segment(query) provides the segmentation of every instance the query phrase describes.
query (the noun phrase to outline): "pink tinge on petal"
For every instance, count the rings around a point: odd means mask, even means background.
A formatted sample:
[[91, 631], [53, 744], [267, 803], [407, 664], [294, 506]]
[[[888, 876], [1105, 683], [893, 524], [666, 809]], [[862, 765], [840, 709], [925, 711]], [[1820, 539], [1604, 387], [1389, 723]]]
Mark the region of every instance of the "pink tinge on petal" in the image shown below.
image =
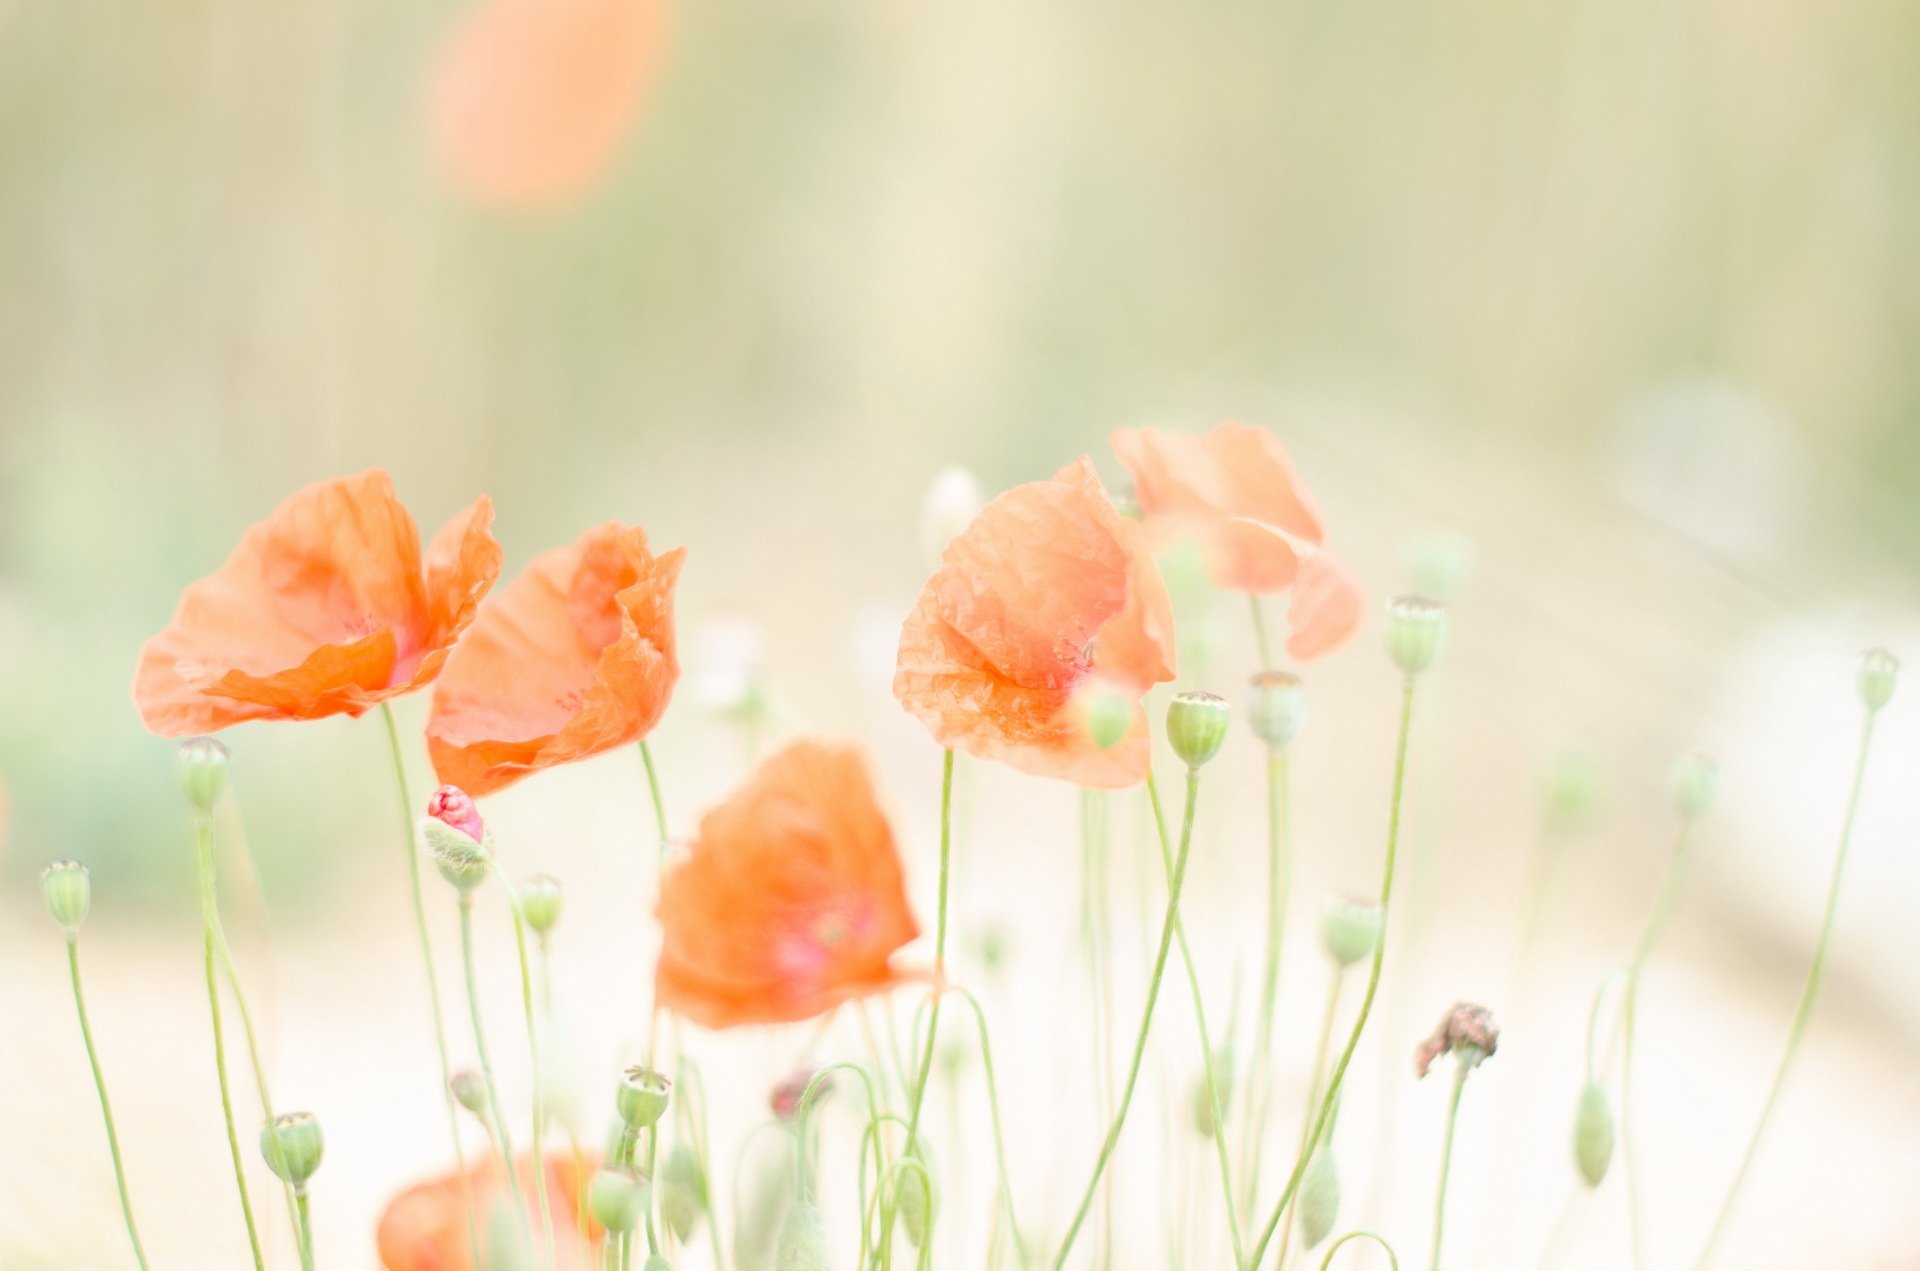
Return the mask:
[[427, 815], [465, 834], [477, 842], [484, 838], [484, 823], [472, 798], [464, 791], [453, 785], [442, 785], [430, 797], [427, 807]]

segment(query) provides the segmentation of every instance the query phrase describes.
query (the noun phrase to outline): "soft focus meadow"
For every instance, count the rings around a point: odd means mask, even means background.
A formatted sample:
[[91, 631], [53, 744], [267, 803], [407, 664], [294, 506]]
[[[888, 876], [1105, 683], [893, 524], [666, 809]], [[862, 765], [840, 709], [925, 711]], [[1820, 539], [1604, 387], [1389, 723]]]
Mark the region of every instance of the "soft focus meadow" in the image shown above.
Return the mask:
[[[632, 1267], [1317, 1267], [1345, 1234], [1375, 1231], [1409, 1268], [1915, 1268], [1920, 1177], [1920, 704], [1890, 658], [1920, 653], [1920, 218], [1920, 16], [1867, 3], [978, 4], [695, 6], [656, 0], [0, 4], [0, 1138], [0, 1268], [302, 1267], [434, 1270], [620, 1266], [599, 1220], [633, 1216]], [[506, 1174], [491, 1143], [538, 1137], [553, 1166]], [[258, 1067], [277, 1113], [311, 1112], [263, 1149]], [[234, 1137], [223, 1115], [208, 984], [216, 984]], [[1387, 1268], [1382, 1245], [1356, 1238], [1331, 1265]], [[325, 1157], [295, 1197], [292, 1176], [318, 1125]]]

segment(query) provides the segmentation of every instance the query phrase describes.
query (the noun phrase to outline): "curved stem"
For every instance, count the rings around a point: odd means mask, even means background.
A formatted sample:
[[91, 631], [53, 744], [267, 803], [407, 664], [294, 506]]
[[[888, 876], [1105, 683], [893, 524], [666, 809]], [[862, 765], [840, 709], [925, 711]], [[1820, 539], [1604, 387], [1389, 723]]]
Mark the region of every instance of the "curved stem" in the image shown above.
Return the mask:
[[477, 1055], [498, 1148], [502, 1157], [503, 1169], [513, 1204], [525, 1220], [526, 1208], [519, 1182], [510, 1132], [504, 1113], [485, 1035], [474, 955], [471, 892], [461, 891], [459, 899], [459, 912], [462, 958], [467, 996]]
[[1696, 1265], [1696, 1269], [1707, 1267], [1723, 1234], [1801, 1044], [1821, 982], [1835, 924], [1841, 884], [1865, 774], [1877, 712], [1869, 708], [1865, 715], [1837, 853], [1826, 900], [1823, 922], [1810, 968], [1790, 1026], [1787, 1044], [1756, 1125], [1727, 1194]]
[[212, 850], [212, 821], [205, 813], [197, 813], [194, 820], [195, 850], [203, 924], [204, 973], [209, 1003], [217, 1073], [225, 1128], [236, 1183], [252, 1256], [256, 1271], [264, 1271], [264, 1263], [250, 1197], [244, 1174], [243, 1160], [235, 1123], [226, 1057], [217, 975], [218, 923], [217, 895]]
[[148, 1263], [137, 1229], [131, 1204], [119, 1141], [102, 1071], [98, 1058], [83, 994], [77, 951], [77, 936], [69, 935], [66, 944], [72, 992], [84, 1045], [103, 1116], [122, 1214], [139, 1266], [147, 1271]]
[[[955, 752], [948, 750], [944, 752], [940, 815], [939, 873], [934, 977], [936, 990], [945, 983], [945, 957], [948, 923], [948, 908], [951, 856], [951, 811]], [[937, 1036], [941, 996], [937, 990], [932, 999], [926, 1040], [918, 1070], [914, 1075], [914, 1088], [909, 1110], [907, 1142], [911, 1144], [917, 1140], [926, 1091], [933, 1066], [935, 1041]], [[885, 1225], [890, 1246], [892, 1218], [890, 1213]]]
[[1361, 1007], [1323, 1097], [1306, 1150], [1301, 1154], [1246, 1265], [1256, 1268], [1296, 1191], [1313, 1152], [1325, 1132], [1346, 1073], [1368, 1021], [1379, 986], [1387, 943], [1388, 922], [1397, 857], [1405, 780], [1406, 765], [1416, 681], [1409, 675], [1403, 683], [1402, 697], [1390, 807], [1388, 833], [1379, 904], [1381, 915], [1381, 937], [1376, 943]]
[[[1632, 1145], [1632, 1062], [1636, 1032], [1637, 996], [1641, 974], [1676, 897], [1694, 821], [1683, 813], [1674, 849], [1661, 885], [1627, 969], [1621, 1007], [1621, 1053], [1619, 1146], [1626, 1187], [1631, 1252], [1635, 1271], [1645, 1265], [1638, 1176]], [[1592, 1073], [1592, 1028], [1588, 1029], [1589, 1077]]]
[[984, 1009], [971, 992], [957, 986], [950, 990], [970, 1006], [976, 1018], [989, 1103], [990, 1118], [1002, 1199], [1011, 1239], [1021, 1266], [1028, 1265], [1029, 1255], [1027, 1246], [1020, 1232], [1015, 1213], [1012, 1188], [1008, 1170], [997, 1083]]
[[1439, 1271], [1444, 1230], [1445, 1208], [1459, 1105], [1466, 1081], [1473, 1067], [1464, 1060], [1456, 1060], [1456, 1070], [1448, 1108], [1434, 1214], [1431, 1271]]
[[459, 1109], [451, 1088], [451, 1069], [444, 1016], [431, 940], [428, 931], [418, 852], [415, 845], [414, 808], [408, 785], [400, 737], [391, 702], [383, 702], [381, 708], [400, 805], [403, 853], [408, 865], [408, 879], [416, 933], [426, 980], [439, 1068], [441, 1098], [444, 1102], [462, 1195], [469, 1243], [469, 1259], [478, 1267], [482, 1258], [471, 1180], [466, 1162], [460, 1127]]
[[[276, 1119], [267, 1079], [264, 1061], [251, 1015], [231, 951], [224, 934], [223, 926], [217, 926], [215, 933], [217, 956], [242, 1027], [242, 1034], [262, 1109], [263, 1126], [271, 1126]], [[297, 1247], [301, 1234], [300, 1222], [297, 1215], [296, 1194], [292, 1185], [282, 1180], [282, 1187], [292, 1234]]]
[[1189, 770], [1181, 833], [1169, 884], [1166, 913], [1130, 1065], [1118, 1110], [1106, 1134], [1091, 1176], [1052, 1267], [1057, 1271], [1064, 1266], [1072, 1244], [1089, 1211], [1103, 1175], [1122, 1132], [1140, 1072], [1164, 972], [1178, 926], [1179, 906], [1191, 841], [1198, 786], [1198, 770]]
[[[546, 1160], [543, 1147], [544, 1085], [534, 997], [534, 980], [530, 969], [524, 916], [517, 893], [496, 859], [491, 862], [491, 870], [504, 892], [513, 921], [524, 1017], [528, 1035], [530, 1057], [532, 1120], [531, 1143], [535, 1169], [535, 1190], [549, 1267], [557, 1267], [552, 1215], [548, 1201]], [[652, 1208], [649, 1204], [648, 1220], [650, 1242], [652, 1237]], [[651, 1153], [648, 1165], [649, 1179], [652, 1172]]]
[[1597, 1059], [1598, 1049], [1597, 1045], [1600, 1015], [1607, 991], [1629, 973], [1625, 967], [1610, 973], [1596, 990], [1590, 1004], [1584, 1050], [1586, 1078], [1590, 1082], [1597, 1080], [1598, 1063]]
[[[1308, 1136], [1312, 1133], [1314, 1115], [1345, 977], [1345, 968], [1333, 962], [1330, 983], [1316, 1044], [1298, 1150], [1303, 1156], [1306, 1151]], [[1281, 1233], [1281, 1241], [1275, 1266], [1285, 1268], [1293, 1227], [1293, 1217], [1298, 1201], [1297, 1195], [1289, 1201]]]
[[[1201, 985], [1182, 922], [1176, 913], [1173, 920], [1175, 936], [1194, 1005], [1198, 1036], [1202, 1052], [1203, 1073], [1214, 1130], [1211, 1136], [1219, 1170], [1231, 1244], [1236, 1266], [1244, 1266], [1244, 1251], [1230, 1164], [1225, 1141], [1226, 1124], [1212, 1041], [1207, 1024]], [[1174, 862], [1153, 774], [1150, 768], [1146, 784], [1157, 831], [1164, 867], [1171, 885]], [[1190, 770], [1189, 789], [1197, 779]], [[1191, 832], [1189, 825], [1182, 833]]]
[[1359, 1230], [1343, 1235], [1331, 1244], [1320, 1265], [1320, 1271], [1326, 1271], [1330, 1267], [1336, 1252], [1348, 1242], [1358, 1239], [1367, 1239], [1372, 1241], [1387, 1254], [1392, 1271], [1399, 1271], [1399, 1263], [1394, 1249], [1383, 1237], [1371, 1231]]
[[1268, 849], [1268, 894], [1266, 942], [1258, 1021], [1247, 1089], [1248, 1104], [1242, 1156], [1248, 1205], [1258, 1186], [1272, 1087], [1270, 1063], [1287, 908], [1290, 895], [1290, 840], [1288, 752], [1284, 746], [1269, 749], [1267, 771], [1268, 801], [1267, 831]]

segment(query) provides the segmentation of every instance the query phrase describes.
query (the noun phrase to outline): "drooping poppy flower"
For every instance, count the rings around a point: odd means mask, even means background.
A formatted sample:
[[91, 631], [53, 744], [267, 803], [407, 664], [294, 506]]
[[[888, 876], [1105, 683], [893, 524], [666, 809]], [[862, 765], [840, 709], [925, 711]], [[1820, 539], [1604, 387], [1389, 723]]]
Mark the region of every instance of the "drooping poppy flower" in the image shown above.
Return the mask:
[[1199, 543], [1210, 574], [1219, 586], [1249, 593], [1272, 593], [1290, 589], [1288, 653], [1304, 661], [1334, 649], [1356, 631], [1366, 612], [1365, 590], [1352, 570], [1325, 548], [1325, 522], [1288, 454], [1271, 432], [1244, 424], [1226, 421], [1200, 437], [1148, 428], [1114, 431], [1110, 440], [1117, 456], [1132, 476], [1135, 496], [1149, 531], [1159, 547], [1189, 536]]
[[548, 207], [569, 203], [586, 193], [603, 175], [639, 113], [660, 57], [666, 16], [665, 0], [484, 0], [452, 37], [437, 72], [431, 95], [431, 134], [447, 172], [467, 195], [487, 203], [521, 207]]
[[250, 719], [314, 719], [337, 714], [353, 715], [432, 682], [500, 571], [501, 549], [489, 532], [493, 507], [484, 496], [445, 524], [422, 555], [418, 531], [383, 470], [309, 485], [284, 501], [266, 520], [251, 527], [221, 569], [187, 588], [169, 625], [144, 646], [132, 694], [148, 729], [168, 737], [210, 733]]
[[542, 554], [519, 576], [485, 603], [438, 679], [426, 731], [431, 755], [439, 779], [481, 797], [534, 772], [638, 741], [659, 722], [679, 674], [673, 622], [673, 594], [685, 549], [652, 555], [643, 529], [611, 523], [586, 531], [573, 545]]
[[766, 760], [739, 790], [703, 817], [690, 852], [663, 880], [657, 912], [664, 934], [655, 978], [658, 1003], [708, 1028], [796, 1021], [816, 1016], [851, 998], [885, 990], [905, 977], [892, 966], [891, 956], [919, 933], [908, 906], [892, 828], [880, 807], [866, 762], [855, 748], [808, 739], [792, 743]]
[[[466, 1191], [455, 1172], [404, 1189], [389, 1202], [376, 1225], [376, 1247], [385, 1271], [476, 1271], [467, 1218]], [[567, 1153], [550, 1153], [546, 1161], [548, 1202], [560, 1267], [576, 1271], [595, 1271], [605, 1234], [584, 1210], [586, 1190], [596, 1162]], [[511, 1205], [511, 1196], [497, 1155], [469, 1166], [468, 1175], [484, 1265], [490, 1221], [497, 1211]], [[523, 1152], [515, 1163], [521, 1193], [531, 1205], [536, 1194], [533, 1155]]]
[[[1147, 721], [1137, 702], [1151, 686], [1175, 675], [1174, 631], [1168, 594], [1139, 525], [1120, 516], [1084, 457], [1049, 479], [1019, 486], [992, 500], [948, 546], [902, 630], [894, 682], [894, 695], [945, 746], [1033, 773], [1097, 787], [1120, 787], [1144, 780], [1149, 762]], [[1096, 738], [1084, 722], [1087, 694], [1096, 688], [1110, 702], [1116, 694], [1131, 718], [1120, 735]]]

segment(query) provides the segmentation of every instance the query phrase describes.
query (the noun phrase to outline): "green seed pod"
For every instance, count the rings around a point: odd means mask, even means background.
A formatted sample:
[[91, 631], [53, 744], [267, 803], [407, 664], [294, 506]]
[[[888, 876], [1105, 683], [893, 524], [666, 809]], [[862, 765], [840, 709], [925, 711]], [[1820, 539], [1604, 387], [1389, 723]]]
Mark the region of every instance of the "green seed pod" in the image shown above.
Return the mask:
[[1423, 597], [1409, 595], [1395, 598], [1388, 605], [1384, 633], [1385, 647], [1394, 664], [1408, 677], [1416, 676], [1432, 665], [1443, 648], [1446, 632], [1446, 614], [1442, 605]]
[[1899, 668], [1898, 659], [1886, 648], [1875, 648], [1865, 653], [1861, 660], [1858, 675], [1858, 686], [1861, 699], [1869, 711], [1876, 712], [1889, 702], [1895, 690]]
[[900, 1171], [896, 1188], [896, 1201], [901, 1221], [910, 1242], [916, 1249], [923, 1245], [931, 1228], [937, 1205], [937, 1193], [931, 1182], [932, 1165], [923, 1139], [918, 1138], [904, 1156], [918, 1162], [927, 1172], [909, 1168]]
[[73, 860], [60, 860], [46, 866], [41, 875], [42, 892], [50, 914], [71, 939], [76, 937], [90, 910], [90, 875], [85, 866]]
[[1328, 955], [1338, 966], [1345, 968], [1372, 957], [1381, 940], [1383, 925], [1382, 912], [1378, 905], [1336, 898], [1328, 899], [1322, 909], [1320, 931], [1322, 945]]
[[706, 1211], [708, 1202], [707, 1184], [696, 1155], [687, 1143], [677, 1142], [668, 1154], [658, 1177], [661, 1215], [678, 1242], [686, 1243]]
[[1132, 728], [1137, 710], [1136, 701], [1114, 687], [1102, 685], [1091, 689], [1081, 699], [1082, 725], [1089, 739], [1101, 750], [1107, 750], [1120, 743]]
[[1676, 808], [1680, 815], [1690, 820], [1701, 817], [1711, 805], [1717, 788], [1717, 768], [1713, 760], [1698, 752], [1683, 755], [1675, 762], [1670, 777], [1670, 784]]
[[603, 1227], [612, 1232], [627, 1232], [635, 1229], [646, 1210], [649, 1198], [647, 1183], [636, 1170], [622, 1165], [598, 1169], [589, 1183], [587, 1197], [589, 1214]]
[[519, 890], [519, 899], [525, 923], [537, 934], [545, 935], [556, 925], [561, 915], [563, 904], [563, 895], [560, 883], [550, 875], [540, 874], [525, 880]]
[[484, 1079], [478, 1071], [469, 1068], [456, 1071], [449, 1077], [449, 1089], [458, 1103], [472, 1113], [484, 1117], [487, 1101], [487, 1097]]
[[1273, 749], [1285, 748], [1297, 735], [1307, 718], [1304, 688], [1298, 676], [1282, 671], [1263, 671], [1254, 675], [1247, 713], [1250, 728], [1260, 740]]
[[1167, 739], [1177, 757], [1191, 770], [1203, 766], [1218, 752], [1226, 737], [1230, 720], [1230, 710], [1224, 698], [1205, 692], [1187, 692], [1176, 696], [1168, 708], [1166, 716]]
[[775, 1271], [826, 1271], [827, 1265], [823, 1226], [820, 1212], [810, 1200], [800, 1197], [790, 1208], [782, 1225], [775, 1252]]
[[616, 1108], [626, 1125], [636, 1130], [650, 1127], [658, 1121], [668, 1105], [671, 1081], [662, 1074], [643, 1065], [626, 1068], [616, 1094]]
[[1325, 1145], [1316, 1151], [1302, 1175], [1298, 1193], [1298, 1221], [1304, 1249], [1312, 1249], [1327, 1237], [1337, 1221], [1341, 1200], [1341, 1184], [1331, 1145]]
[[310, 1113], [296, 1112], [279, 1116], [261, 1132], [260, 1143], [262, 1153], [271, 1171], [278, 1177], [297, 1188], [303, 1187], [320, 1165], [324, 1152], [324, 1143], [320, 1125]]
[[[1194, 1077], [1189, 1094], [1189, 1113], [1192, 1126], [1202, 1138], [1212, 1138], [1219, 1128], [1214, 1117], [1213, 1100], [1204, 1070]], [[1235, 1066], [1233, 1051], [1224, 1045], [1216, 1047], [1213, 1054], [1214, 1090], [1220, 1101], [1220, 1116], [1224, 1121], [1230, 1111], [1231, 1093], [1234, 1086]]]
[[229, 749], [213, 737], [201, 736], [187, 739], [180, 743], [177, 753], [177, 771], [183, 789], [195, 809], [204, 815], [211, 813], [226, 785], [230, 756]]
[[1607, 1094], [1597, 1082], [1589, 1081], [1581, 1091], [1577, 1107], [1573, 1138], [1574, 1156], [1579, 1173], [1589, 1188], [1598, 1188], [1608, 1171], [1615, 1141], [1614, 1123]]

